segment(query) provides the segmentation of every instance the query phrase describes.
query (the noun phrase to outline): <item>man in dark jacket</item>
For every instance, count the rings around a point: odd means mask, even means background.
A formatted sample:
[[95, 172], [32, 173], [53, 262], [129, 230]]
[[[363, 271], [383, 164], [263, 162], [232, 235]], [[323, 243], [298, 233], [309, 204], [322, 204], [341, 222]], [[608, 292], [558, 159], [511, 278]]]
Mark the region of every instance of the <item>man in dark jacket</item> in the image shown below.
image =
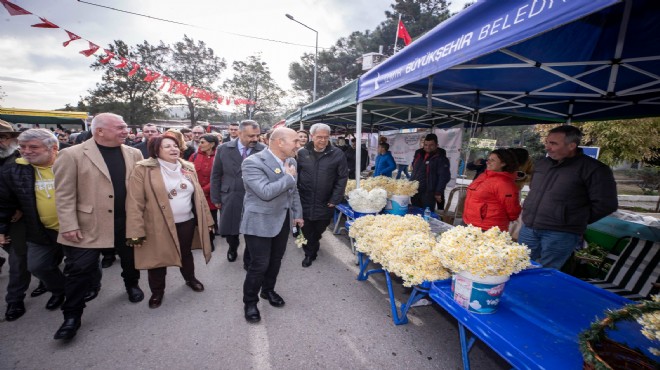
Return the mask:
[[57, 241], [59, 223], [56, 211], [53, 166], [58, 150], [58, 141], [48, 129], [30, 129], [20, 134], [18, 138], [22, 156], [12, 164], [3, 167], [0, 179], [0, 243], [5, 242], [10, 223], [16, 209], [20, 209], [30, 231], [27, 235], [27, 269], [41, 280], [52, 294], [46, 305], [48, 310], [56, 310], [64, 301], [64, 275], [58, 267], [63, 257], [62, 247]]
[[573, 126], [566, 125], [551, 129], [544, 143], [548, 156], [536, 162], [529, 193], [524, 203], [522, 218], [523, 222], [518, 241], [530, 247], [532, 260], [537, 260], [543, 267], [560, 269], [572, 254], [588, 224], [595, 222], [615, 211], [618, 206], [616, 185], [611, 169], [602, 163], [583, 154], [579, 148], [582, 135], [579, 129]]
[[361, 146], [361, 152], [360, 169], [356, 172], [356, 140], [354, 137], [351, 141], [351, 145], [347, 147], [344, 151], [345, 157], [347, 162], [348, 170], [348, 179], [354, 179], [363, 171], [367, 168], [368, 163], [369, 159], [369, 155], [368, 151], [365, 146]]
[[339, 149], [329, 144], [331, 130], [329, 126], [318, 122], [310, 127], [311, 140], [306, 146], [298, 151], [298, 190], [302, 206], [304, 223], [302, 230], [307, 242], [303, 247], [305, 254], [302, 266], [309, 267], [316, 258], [320, 245], [320, 238], [334, 216], [334, 207], [342, 201], [348, 177], [348, 168], [344, 153]]
[[[237, 140], [231, 140], [218, 147], [214, 161], [211, 176], [210, 196], [211, 200], [220, 211], [219, 226], [218, 233], [227, 239], [228, 247], [227, 258], [229, 262], [234, 262], [237, 257], [237, 251], [240, 244], [239, 233], [245, 190], [242, 175], [242, 163], [247, 157], [265, 149], [265, 145], [259, 143], [260, 128], [257, 122], [252, 120], [243, 120], [238, 127], [238, 135]], [[246, 247], [243, 259], [245, 270], [251, 261]]]
[[[1, 233], [10, 237], [8, 241], [6, 237], [0, 243], [9, 256], [9, 279], [5, 299], [7, 306], [4, 318], [8, 321], [13, 321], [18, 319], [26, 312], [24, 302], [25, 294], [30, 284], [31, 276], [27, 268], [27, 248], [25, 240], [26, 232], [25, 222], [22, 218], [22, 213], [16, 207], [10, 211], [10, 223]], [[0, 170], [11, 164], [19, 157], [18, 145], [17, 138], [20, 133], [14, 130], [10, 123], [0, 120]]]
[[438, 147], [438, 142], [436, 134], [428, 134], [425, 138], [423, 148], [417, 150], [414, 155], [412, 166], [413, 168], [410, 180], [419, 182], [418, 193], [410, 199], [412, 205], [423, 208], [429, 207], [431, 211], [435, 210], [437, 203], [440, 208], [444, 208], [444, 194], [446, 186], [450, 180], [450, 165], [444, 149]]

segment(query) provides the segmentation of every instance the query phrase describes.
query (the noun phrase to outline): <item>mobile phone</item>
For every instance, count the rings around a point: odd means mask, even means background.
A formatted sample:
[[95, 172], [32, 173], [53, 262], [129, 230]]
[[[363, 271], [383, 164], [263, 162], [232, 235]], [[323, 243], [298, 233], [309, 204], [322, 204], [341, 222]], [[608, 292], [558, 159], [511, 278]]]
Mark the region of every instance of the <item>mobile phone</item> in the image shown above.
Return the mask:
[[297, 226], [293, 226], [292, 229], [292, 233], [293, 237], [298, 237], [298, 236], [300, 232]]

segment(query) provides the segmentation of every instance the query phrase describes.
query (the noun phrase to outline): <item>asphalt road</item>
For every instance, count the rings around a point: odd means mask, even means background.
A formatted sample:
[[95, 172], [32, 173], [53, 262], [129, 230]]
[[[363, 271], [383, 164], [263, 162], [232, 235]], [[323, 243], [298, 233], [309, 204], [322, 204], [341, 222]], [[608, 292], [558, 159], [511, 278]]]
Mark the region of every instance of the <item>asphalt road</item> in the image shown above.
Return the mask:
[[[51, 339], [62, 321], [61, 311], [48, 311], [44, 307], [50, 294], [25, 299], [27, 313], [15, 322], [0, 322], [0, 369], [345, 369], [461, 369], [462, 365], [456, 321], [436, 305], [412, 308], [407, 325], [395, 326], [392, 321], [385, 280], [380, 276], [371, 276], [367, 282], [356, 281], [357, 269], [345, 235], [335, 237], [326, 231], [318, 258], [310, 268], [301, 268], [303, 252], [297, 249], [290, 238], [276, 290], [286, 301], [284, 308], [276, 308], [263, 301], [258, 304], [263, 318], [259, 324], [249, 324], [243, 319], [242, 285], [245, 274], [241, 262], [243, 245], [237, 262], [229, 263], [225, 258], [226, 244], [223, 240], [209, 264], [205, 266], [199, 250], [195, 252], [196, 274], [207, 290], [198, 294], [187, 287], [176, 268], [168, 268], [167, 286], [162, 307], [149, 310], [147, 302], [150, 295], [144, 271], [140, 284], [146, 295], [145, 301], [135, 304], [129, 302], [120, 277], [119, 261], [104, 271], [103, 286], [98, 298], [88, 304], [82, 319], [83, 324], [76, 337], [68, 343]], [[503, 369], [511, 367], [479, 341], [470, 354], [472, 369]], [[394, 285], [398, 301], [408, 299], [401, 285]], [[0, 276], [0, 286], [6, 287], [8, 278], [6, 265]], [[37, 286], [34, 278], [29, 292]]]

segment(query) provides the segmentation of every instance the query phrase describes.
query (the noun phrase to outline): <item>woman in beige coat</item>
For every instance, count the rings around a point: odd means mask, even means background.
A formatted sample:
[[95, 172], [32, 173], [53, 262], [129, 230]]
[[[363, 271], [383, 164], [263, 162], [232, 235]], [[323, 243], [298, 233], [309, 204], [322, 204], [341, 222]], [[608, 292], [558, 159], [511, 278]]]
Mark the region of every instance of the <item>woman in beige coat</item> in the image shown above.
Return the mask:
[[191, 248], [202, 248], [207, 264], [211, 257], [211, 248], [209, 232], [213, 227], [213, 221], [203, 192], [192, 164], [180, 159], [180, 153], [176, 138], [167, 133], [159, 137], [151, 139], [148, 144], [150, 158], [137, 163], [130, 177], [127, 192], [126, 212], [127, 216], [127, 243], [134, 247], [136, 269], [148, 269], [148, 278], [152, 296], [148, 303], [150, 308], [160, 307], [164, 295], [166, 268], [170, 266], [179, 266], [186, 283], [193, 291], [200, 292], [204, 290], [204, 286], [196, 279], [194, 271], [194, 262]]

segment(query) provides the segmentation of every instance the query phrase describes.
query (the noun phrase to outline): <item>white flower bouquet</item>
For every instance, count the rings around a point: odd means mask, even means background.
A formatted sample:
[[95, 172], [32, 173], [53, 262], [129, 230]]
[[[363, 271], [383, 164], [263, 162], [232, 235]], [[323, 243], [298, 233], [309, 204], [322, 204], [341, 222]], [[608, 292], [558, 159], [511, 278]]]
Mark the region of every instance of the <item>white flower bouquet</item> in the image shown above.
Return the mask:
[[394, 215], [378, 215], [376, 216], [367, 216], [357, 219], [350, 229], [349, 234], [356, 242], [357, 250], [368, 255], [371, 260], [382, 265], [384, 269], [401, 277], [404, 281], [405, 286], [419, 285], [424, 282], [445, 279], [449, 277], [448, 271], [444, 269], [438, 258], [431, 253], [435, 244], [435, 239], [427, 222], [418, 216], [408, 215], [403, 217]]
[[377, 188], [369, 191], [362, 188], [352, 190], [349, 194], [349, 198], [348, 203], [354, 211], [362, 213], [378, 213], [384, 208], [387, 203], [387, 194], [385, 190]]
[[487, 276], [509, 276], [530, 266], [530, 251], [526, 246], [513, 242], [508, 232], [502, 232], [496, 227], [483, 232], [480, 228], [472, 226], [458, 226], [441, 234], [432, 253], [439, 258], [443, 266], [451, 270], [455, 273], [466, 272], [483, 278]]
[[[657, 310], [649, 312], [643, 314], [637, 318], [638, 323], [643, 326], [642, 327], [641, 333], [650, 340], [655, 342], [660, 343], [660, 310]], [[649, 351], [656, 356], [660, 356], [660, 348], [650, 347]], [[652, 297], [652, 301], [658, 303], [660, 302], [660, 295], [656, 295]]]
[[[393, 195], [414, 196], [418, 191], [419, 182], [415, 181], [411, 181], [404, 179], [397, 180], [389, 177], [380, 176], [369, 178], [360, 181], [360, 188], [367, 190], [371, 190], [377, 188], [386, 189], [388, 198]], [[356, 180], [348, 180], [345, 193], [350, 195], [349, 193], [356, 188]]]

